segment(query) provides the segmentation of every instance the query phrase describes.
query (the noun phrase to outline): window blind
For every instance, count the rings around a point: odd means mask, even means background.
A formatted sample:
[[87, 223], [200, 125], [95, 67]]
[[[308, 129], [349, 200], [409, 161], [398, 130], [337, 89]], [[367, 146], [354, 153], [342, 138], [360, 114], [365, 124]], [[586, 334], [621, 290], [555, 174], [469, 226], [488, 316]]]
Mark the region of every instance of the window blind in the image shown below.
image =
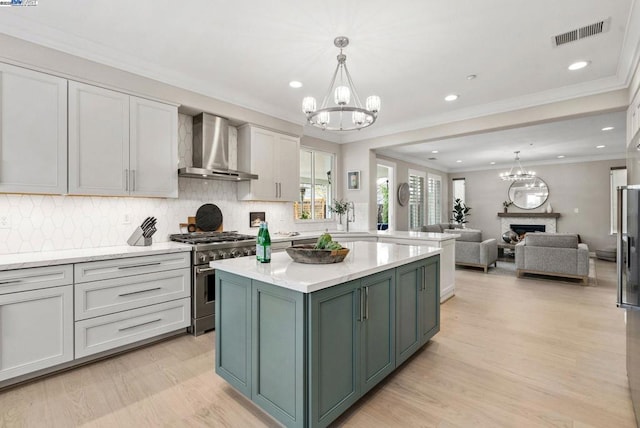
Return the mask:
[[409, 200], [409, 229], [418, 229], [424, 225], [425, 213], [425, 181], [424, 177], [415, 175], [409, 175], [409, 182], [410, 195]]
[[428, 208], [428, 224], [435, 224], [441, 222], [441, 181], [440, 177], [431, 177], [431, 175], [428, 179], [428, 194], [427, 198]]

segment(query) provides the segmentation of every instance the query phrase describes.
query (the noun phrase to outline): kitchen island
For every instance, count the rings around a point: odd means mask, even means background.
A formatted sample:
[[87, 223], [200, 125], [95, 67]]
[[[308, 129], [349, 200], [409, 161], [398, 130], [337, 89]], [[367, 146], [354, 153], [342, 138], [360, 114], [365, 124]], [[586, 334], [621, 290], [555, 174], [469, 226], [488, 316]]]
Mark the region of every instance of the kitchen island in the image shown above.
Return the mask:
[[439, 281], [440, 249], [434, 247], [357, 241], [343, 244], [351, 250], [343, 263], [324, 265], [308, 265], [293, 262], [286, 253], [274, 253], [270, 264], [261, 264], [248, 257], [210, 262], [216, 270], [216, 372], [261, 408], [286, 426], [305, 427], [320, 427], [328, 425], [438, 333], [440, 324]]

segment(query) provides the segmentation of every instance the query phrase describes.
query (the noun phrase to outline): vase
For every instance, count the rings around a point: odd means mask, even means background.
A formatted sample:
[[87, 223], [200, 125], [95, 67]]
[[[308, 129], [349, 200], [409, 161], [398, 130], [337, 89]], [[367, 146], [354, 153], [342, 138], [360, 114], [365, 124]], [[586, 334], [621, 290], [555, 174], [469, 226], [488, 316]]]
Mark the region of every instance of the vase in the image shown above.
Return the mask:
[[548, 213], [552, 213], [553, 211], [550, 203], [549, 202], [546, 208], [546, 212]]
[[508, 211], [507, 207], [504, 207], [503, 210], [504, 213], [508, 213]]
[[340, 231], [344, 231], [344, 225], [340, 223], [337, 223], [337, 230]]

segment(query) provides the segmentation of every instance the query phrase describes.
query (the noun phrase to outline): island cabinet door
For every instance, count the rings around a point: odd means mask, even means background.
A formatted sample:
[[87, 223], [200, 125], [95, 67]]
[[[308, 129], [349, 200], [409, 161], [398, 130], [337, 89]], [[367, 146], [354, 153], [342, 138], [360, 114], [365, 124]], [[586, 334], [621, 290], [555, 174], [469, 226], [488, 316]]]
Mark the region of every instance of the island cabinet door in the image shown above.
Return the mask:
[[216, 297], [215, 308], [216, 342], [215, 363], [216, 373], [245, 395], [251, 399], [251, 335], [252, 313], [251, 303], [252, 291], [251, 279], [219, 271], [216, 271], [215, 293]]
[[439, 256], [428, 258], [424, 267], [421, 306], [421, 344], [424, 344], [439, 331], [440, 319], [440, 300], [439, 302], [440, 290], [439, 282], [440, 278], [440, 269]]
[[421, 345], [421, 321], [420, 317], [422, 301], [423, 276], [425, 261], [420, 261], [396, 268], [396, 366], [400, 365], [416, 351]]
[[363, 279], [361, 285], [361, 295], [363, 299], [363, 313], [361, 327], [361, 355], [362, 395], [368, 391], [395, 369], [395, 270], [389, 270]]
[[309, 399], [311, 427], [325, 427], [360, 398], [360, 367], [359, 344], [361, 308], [360, 280], [335, 286], [309, 294], [309, 349], [308, 353], [310, 385]]
[[252, 400], [287, 427], [303, 427], [305, 423], [304, 415], [305, 392], [304, 388], [305, 380], [304, 344], [305, 324], [305, 294], [254, 280], [253, 284], [252, 311], [253, 318], [252, 335]]

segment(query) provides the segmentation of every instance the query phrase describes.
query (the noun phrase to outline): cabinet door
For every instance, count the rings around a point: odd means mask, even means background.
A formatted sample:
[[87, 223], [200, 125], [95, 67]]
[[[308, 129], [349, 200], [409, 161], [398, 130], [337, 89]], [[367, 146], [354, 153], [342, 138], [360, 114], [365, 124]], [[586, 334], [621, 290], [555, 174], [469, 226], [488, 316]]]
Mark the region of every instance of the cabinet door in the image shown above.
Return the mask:
[[396, 366], [398, 366], [414, 353], [421, 345], [421, 336], [420, 331], [421, 327], [420, 320], [422, 285], [423, 262], [415, 262], [396, 269]]
[[67, 192], [67, 113], [66, 80], [56, 77], [0, 63], [0, 192], [62, 194]]
[[57, 287], [0, 295], [0, 381], [15, 377], [73, 360], [73, 285]]
[[395, 369], [395, 279], [394, 270], [389, 270], [366, 278], [362, 280], [363, 305], [364, 311], [362, 319], [361, 344], [362, 394], [364, 394]]
[[440, 275], [439, 269], [440, 265], [439, 260], [439, 256], [428, 258], [424, 266], [423, 275], [423, 283], [421, 297], [421, 345], [424, 344], [439, 331], [440, 309], [440, 289], [439, 285]]
[[69, 85], [69, 194], [108, 195], [129, 195], [129, 95], [71, 81]]
[[130, 167], [131, 173], [130, 190], [132, 195], [141, 196], [172, 197], [177, 199], [178, 193], [177, 126], [178, 118], [177, 107], [132, 96], [130, 100]]
[[304, 389], [305, 381], [304, 377], [305, 371], [304, 346], [305, 327], [304, 310], [305, 297], [302, 293], [254, 280], [252, 288], [252, 314], [253, 318], [252, 335], [253, 350], [252, 355], [252, 400], [285, 425], [303, 427], [305, 422]]
[[252, 316], [251, 307], [252, 287], [250, 279], [226, 273], [221, 271], [216, 271], [215, 298], [215, 324], [217, 328], [215, 338], [216, 343], [215, 364], [216, 373], [223, 378], [246, 396], [251, 398], [251, 332]]
[[274, 159], [277, 166], [274, 174], [276, 175], [275, 180], [278, 184], [278, 200], [283, 201], [299, 201], [300, 197], [300, 149], [299, 138], [284, 135], [280, 135], [278, 141]]
[[359, 334], [361, 309], [360, 281], [353, 281], [313, 293], [309, 296], [309, 361], [310, 389], [309, 404], [311, 408], [311, 426], [326, 426], [360, 398], [360, 378]]
[[242, 171], [249, 172], [256, 174], [260, 177], [256, 180], [244, 181], [238, 183], [238, 198], [242, 200], [252, 200], [277, 201], [277, 189], [274, 174], [274, 151], [276, 146], [277, 136], [274, 132], [250, 126], [243, 126], [238, 131], [238, 150], [237, 155], [238, 169]]

